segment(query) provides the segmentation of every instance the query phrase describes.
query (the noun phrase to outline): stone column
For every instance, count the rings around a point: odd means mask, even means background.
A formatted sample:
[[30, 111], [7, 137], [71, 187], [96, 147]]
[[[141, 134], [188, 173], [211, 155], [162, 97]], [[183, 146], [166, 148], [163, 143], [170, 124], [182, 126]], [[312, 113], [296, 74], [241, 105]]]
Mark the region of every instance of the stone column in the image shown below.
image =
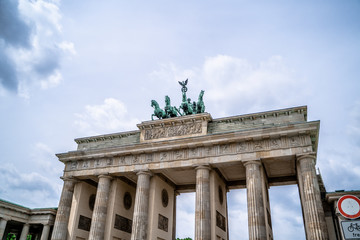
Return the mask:
[[27, 236], [29, 232], [30, 225], [27, 223], [25, 223], [22, 229], [22, 230], [19, 240], [26, 240], [27, 238]]
[[68, 223], [70, 214], [74, 188], [76, 182], [74, 179], [70, 178], [62, 178], [64, 182], [63, 188], [58, 208], [56, 217], [52, 234], [51, 240], [63, 240], [67, 239], [68, 233]]
[[319, 186], [317, 178], [315, 166], [315, 162], [316, 158], [314, 154], [309, 154], [305, 155], [297, 156], [297, 171], [300, 193], [303, 213], [304, 217], [306, 234], [308, 240], [321, 240], [328, 239], [328, 234], [325, 220], [324, 211], [322, 205]]
[[174, 191], [174, 195], [173, 210], [173, 225], [172, 229], [173, 233], [172, 231], [173, 235], [172, 233], [172, 239], [176, 239], [176, 205], [177, 197], [179, 194], [179, 192], [175, 190]]
[[103, 240], [104, 238], [106, 219], [107, 211], [107, 207], [109, 195], [111, 179], [113, 179], [108, 175], [100, 175], [97, 190], [96, 197], [93, 214], [92, 215], [91, 227], [90, 229], [89, 240]]
[[131, 240], [146, 240], [147, 238], [148, 219], [149, 199], [150, 177], [153, 175], [148, 171], [139, 171], [137, 173], [138, 177], [136, 191], [135, 202], [134, 207], [133, 220]]
[[0, 239], [3, 239], [4, 233], [6, 228], [7, 222], [9, 220], [2, 218], [0, 221]]
[[211, 240], [211, 227], [210, 196], [210, 167], [206, 165], [196, 167], [196, 194], [195, 217], [195, 240]]
[[44, 224], [43, 227], [42, 233], [41, 235], [41, 239], [39, 240], [48, 240], [50, 229], [50, 228], [49, 224]]
[[264, 201], [262, 188], [261, 167], [261, 161], [257, 160], [258, 161], [253, 161], [245, 162], [244, 165], [246, 168], [246, 177], [247, 195], [248, 217], [249, 240], [266, 240], [267, 238], [266, 233], [265, 216]]

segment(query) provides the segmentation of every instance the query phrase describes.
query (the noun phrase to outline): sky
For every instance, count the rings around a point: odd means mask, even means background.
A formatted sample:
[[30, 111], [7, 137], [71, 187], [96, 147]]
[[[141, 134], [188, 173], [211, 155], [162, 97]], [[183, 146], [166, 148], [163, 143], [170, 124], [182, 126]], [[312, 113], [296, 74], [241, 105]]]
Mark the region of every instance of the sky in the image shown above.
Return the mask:
[[[61, 194], [63, 165], [54, 155], [76, 149], [75, 138], [137, 129], [135, 124], [152, 119], [151, 98], [161, 103], [165, 95], [170, 95], [173, 106], [181, 103], [180, 85], [176, 82], [189, 78], [188, 95], [194, 99], [203, 88], [206, 110], [215, 118], [308, 105], [308, 121], [321, 120], [317, 160], [327, 191], [360, 189], [360, 93], [360, 1], [353, 0], [341, 1], [296, 1], [292, 0], [248, 1], [240, 0], [210, 1], [136, 1], [110, 0], [106, 1], [82, 0], [0, 0], [0, 153], [0, 198], [32, 208], [57, 206]], [[270, 187], [270, 196], [274, 239], [305, 239], [297, 186]], [[228, 193], [230, 239], [248, 239], [246, 203], [246, 190], [233, 190]], [[177, 237], [194, 237], [194, 194], [182, 194], [178, 196], [177, 219]]]

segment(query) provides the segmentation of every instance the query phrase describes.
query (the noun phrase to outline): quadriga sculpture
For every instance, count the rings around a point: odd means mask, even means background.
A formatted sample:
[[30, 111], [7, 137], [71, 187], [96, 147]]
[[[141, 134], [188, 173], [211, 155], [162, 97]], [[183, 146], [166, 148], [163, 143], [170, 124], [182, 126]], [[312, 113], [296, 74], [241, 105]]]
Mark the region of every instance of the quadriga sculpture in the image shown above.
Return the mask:
[[204, 91], [205, 90], [201, 90], [197, 102], [191, 102], [191, 99], [186, 96], [188, 79], [185, 79], [187, 80], [180, 82], [179, 80], [179, 84], [183, 87], [181, 88], [182, 94], [182, 102], [179, 108], [172, 106], [171, 105], [170, 97], [169, 96], [165, 96], [165, 107], [163, 111], [159, 106], [159, 105], [155, 100], [151, 100], [151, 106], [154, 107], [154, 114], [152, 114], [152, 121], [154, 116], [158, 117], [160, 119], [175, 117], [184, 115], [188, 115], [200, 113], [204, 113], [205, 111], [205, 107], [203, 99]]

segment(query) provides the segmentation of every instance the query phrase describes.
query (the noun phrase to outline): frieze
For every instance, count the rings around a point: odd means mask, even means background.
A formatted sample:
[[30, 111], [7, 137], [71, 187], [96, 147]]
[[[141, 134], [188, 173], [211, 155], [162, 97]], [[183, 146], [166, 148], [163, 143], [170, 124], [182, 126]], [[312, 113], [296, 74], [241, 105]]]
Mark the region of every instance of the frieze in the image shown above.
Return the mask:
[[207, 147], [203, 148], [203, 155], [206, 156], [211, 156], [215, 155], [215, 148], [212, 146]]
[[153, 161], [153, 154], [146, 154], [146, 158], [145, 159], [146, 163], [154, 162]]
[[112, 158], [108, 158], [107, 160], [106, 158], [106, 165], [108, 166], [113, 165], [113, 159]]
[[66, 169], [69, 171], [80, 170], [94, 168], [113, 166], [118, 166], [140, 164], [145, 164], [159, 162], [176, 161], [195, 158], [212, 157], [217, 156], [265, 151], [294, 147], [311, 146], [311, 138], [307, 135], [301, 135], [299, 136], [293, 136], [289, 137], [285, 136], [281, 136], [278, 138], [271, 138], [255, 140], [249, 140], [240, 142], [209, 146], [196, 147], [187, 149], [179, 149], [172, 151], [166, 151], [150, 153], [134, 154], [125, 155], [111, 158], [103, 158], [91, 160], [86, 160], [72, 161], [68, 163]]
[[180, 136], [202, 133], [202, 124], [201, 122], [197, 123], [196, 122], [194, 123], [188, 123], [183, 125], [171, 126], [167, 126], [156, 128], [150, 129], [146, 129], [145, 132], [144, 139], [147, 140], [157, 139], [162, 138], [166, 138]]
[[120, 165], [125, 165], [126, 163], [126, 157], [125, 156], [121, 156], [119, 160]]
[[184, 159], [184, 150], [177, 150], [175, 151], [174, 152], [174, 157], [176, 160], [183, 159]]
[[83, 168], [89, 168], [89, 161], [85, 160], [84, 162], [83, 160], [82, 167]]
[[100, 167], [102, 162], [101, 161], [100, 159], [96, 159], [95, 162], [95, 167]]
[[199, 148], [193, 148], [189, 150], [189, 157], [192, 158], [199, 157], [200, 156], [200, 152]]
[[243, 141], [245, 142], [241, 142], [237, 144], [237, 146], [236, 151], [239, 152], [246, 152], [250, 149], [249, 148], [250, 143], [247, 141]]
[[269, 140], [270, 146], [270, 148], [273, 149], [277, 149], [281, 147], [281, 139], [271, 139]]
[[166, 152], [161, 152], [160, 155], [160, 161], [167, 161], [168, 159], [168, 153]]
[[138, 155], [133, 155], [132, 158], [132, 163], [134, 164], [138, 164], [140, 161], [140, 156]]
[[291, 137], [289, 138], [289, 142], [290, 146], [298, 146], [300, 142], [300, 138], [297, 136], [293, 136], [295, 137]]
[[70, 167], [72, 170], [77, 168], [77, 164], [79, 164], [75, 161], [73, 161], [70, 163]]
[[230, 144], [223, 144], [225, 145], [220, 145], [220, 154], [227, 154], [232, 152], [232, 148], [231, 150], [232, 145]]

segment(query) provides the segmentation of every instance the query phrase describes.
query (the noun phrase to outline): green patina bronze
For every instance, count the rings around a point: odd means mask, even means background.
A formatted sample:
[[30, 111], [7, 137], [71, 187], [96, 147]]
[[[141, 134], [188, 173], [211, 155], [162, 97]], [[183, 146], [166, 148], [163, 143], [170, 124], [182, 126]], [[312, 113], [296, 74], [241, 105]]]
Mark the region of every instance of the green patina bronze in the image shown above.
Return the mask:
[[180, 82], [179, 80], [179, 84], [183, 87], [181, 88], [182, 94], [182, 102], [179, 108], [172, 106], [171, 105], [170, 97], [169, 96], [165, 96], [165, 105], [164, 110], [160, 108], [158, 103], [154, 100], [151, 100], [151, 105], [154, 109], [154, 114], [152, 114], [151, 119], [154, 120], [153, 117], [155, 116], [159, 119], [171, 118], [174, 117], [186, 115], [196, 114], [205, 112], [205, 107], [203, 99], [204, 91], [205, 90], [201, 90], [197, 102], [193, 101], [192, 103], [190, 98], [187, 98], [186, 93], [188, 89], [186, 86], [188, 82], [188, 78], [187, 80]]
[[165, 96], [165, 101], [166, 105], [164, 109], [166, 114], [167, 114], [168, 117], [176, 117], [179, 115], [177, 114], [181, 115], [180, 111], [174, 106], [171, 106], [170, 99], [170, 97], [169, 96]]
[[156, 102], [158, 101], [152, 100], [151, 101], [151, 106], [154, 107], [154, 114], [152, 114], [152, 120], [154, 120], [153, 117], [155, 116], [159, 118], [160, 119], [167, 118], [167, 113], [166, 115], [165, 111], [160, 108], [158, 103]]

